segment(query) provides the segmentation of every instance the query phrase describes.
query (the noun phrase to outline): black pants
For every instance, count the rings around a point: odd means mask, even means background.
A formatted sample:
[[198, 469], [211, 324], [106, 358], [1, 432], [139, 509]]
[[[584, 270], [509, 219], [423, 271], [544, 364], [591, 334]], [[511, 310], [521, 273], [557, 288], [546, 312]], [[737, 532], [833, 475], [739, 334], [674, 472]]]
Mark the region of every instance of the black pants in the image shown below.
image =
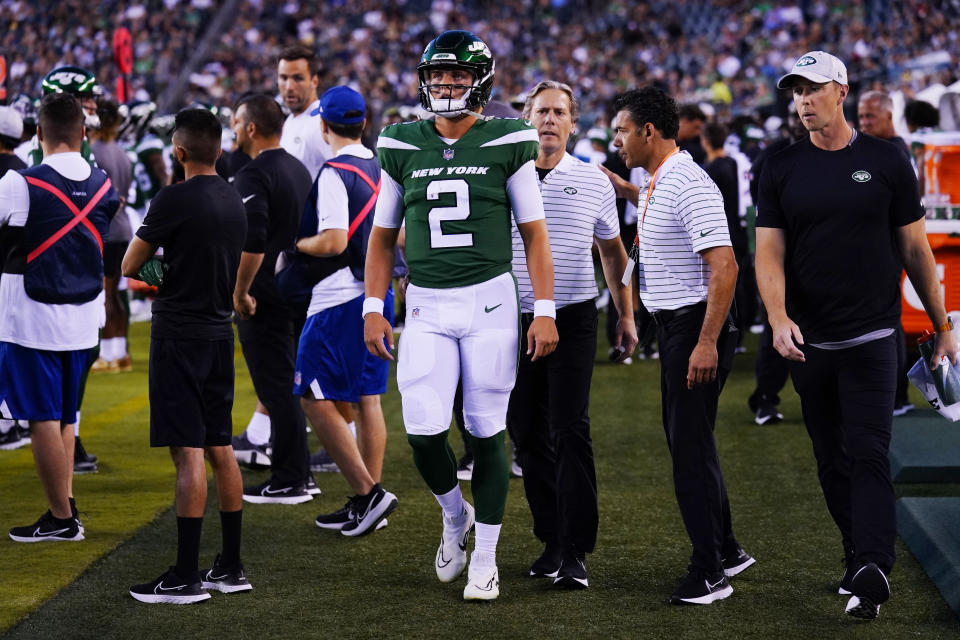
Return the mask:
[[271, 481], [278, 483], [296, 483], [306, 480], [308, 473], [308, 455], [305, 418], [299, 400], [292, 392], [295, 368], [295, 361], [298, 335], [293, 315], [287, 309], [258, 305], [256, 314], [248, 320], [238, 320], [238, 334], [243, 352], [257, 396], [270, 414], [273, 444]]
[[689, 358], [698, 341], [706, 306], [702, 303], [692, 311], [665, 321], [658, 320], [658, 336], [661, 370], [662, 415], [668, 446], [673, 460], [673, 477], [678, 506], [693, 549], [689, 568], [712, 574], [722, 571], [721, 557], [735, 552], [739, 546], [733, 534], [729, 502], [714, 437], [714, 429], [720, 392], [732, 365], [737, 336], [736, 330], [728, 318], [718, 340], [718, 367], [716, 380], [687, 389]]
[[803, 345], [806, 363], [790, 362], [795, 389], [800, 396], [804, 420], [813, 445], [820, 483], [831, 515], [840, 530], [845, 551], [854, 553], [859, 562], [874, 562], [887, 573], [894, 565], [896, 529], [895, 500], [888, 457], [897, 369], [896, 335], [892, 335], [851, 348], [832, 351]]
[[[526, 352], [526, 340], [522, 339], [517, 381], [510, 398], [507, 420], [510, 435], [516, 445], [518, 461], [522, 468], [525, 492], [533, 515], [535, 536], [543, 542], [575, 547], [583, 553], [593, 552], [598, 526], [597, 487], [588, 411], [590, 386], [597, 344], [597, 313], [594, 302], [590, 300], [561, 308], [557, 312], [556, 323], [560, 339], [556, 351], [546, 358], [532, 362]], [[524, 337], [532, 321], [532, 314], [523, 314], [521, 324]]]
[[748, 402], [751, 411], [755, 413], [761, 405], [769, 405], [778, 406], [780, 402], [779, 394], [785, 385], [789, 376], [790, 371], [788, 361], [779, 354], [773, 345], [772, 328], [765, 318], [764, 331], [760, 338], [755, 368], [756, 387]]

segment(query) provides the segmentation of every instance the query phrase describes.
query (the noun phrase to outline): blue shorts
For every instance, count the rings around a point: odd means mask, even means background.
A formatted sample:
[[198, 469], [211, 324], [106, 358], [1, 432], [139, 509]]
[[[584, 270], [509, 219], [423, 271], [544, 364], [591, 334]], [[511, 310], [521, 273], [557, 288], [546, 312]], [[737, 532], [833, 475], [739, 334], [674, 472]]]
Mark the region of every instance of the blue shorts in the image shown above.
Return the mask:
[[[299, 341], [293, 392], [295, 396], [303, 396], [310, 392], [314, 398], [357, 403], [361, 396], [378, 395], [386, 392], [389, 369], [389, 362], [370, 354], [364, 342], [362, 310], [364, 296], [360, 295], [346, 303], [326, 309], [308, 317]], [[392, 325], [394, 314], [394, 295], [391, 287], [385, 296], [384, 315]]]
[[64, 424], [74, 424], [77, 419], [81, 381], [91, 361], [92, 349], [68, 351], [49, 351], [29, 348], [6, 342], [0, 342], [0, 413], [2, 417], [30, 421], [59, 421]]

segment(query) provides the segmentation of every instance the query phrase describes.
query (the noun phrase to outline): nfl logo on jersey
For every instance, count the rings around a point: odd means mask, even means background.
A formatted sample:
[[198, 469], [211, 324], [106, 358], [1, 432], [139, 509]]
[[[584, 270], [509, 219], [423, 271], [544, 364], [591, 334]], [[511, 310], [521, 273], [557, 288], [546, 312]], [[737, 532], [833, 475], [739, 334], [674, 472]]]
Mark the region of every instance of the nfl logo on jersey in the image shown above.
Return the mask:
[[449, 148], [447, 148], [443, 150], [442, 155], [444, 159], [448, 161], [453, 159], [454, 157], [454, 150]]
[[412, 310], [412, 317], [415, 319], [419, 318], [420, 314], [420, 309], [417, 307]]

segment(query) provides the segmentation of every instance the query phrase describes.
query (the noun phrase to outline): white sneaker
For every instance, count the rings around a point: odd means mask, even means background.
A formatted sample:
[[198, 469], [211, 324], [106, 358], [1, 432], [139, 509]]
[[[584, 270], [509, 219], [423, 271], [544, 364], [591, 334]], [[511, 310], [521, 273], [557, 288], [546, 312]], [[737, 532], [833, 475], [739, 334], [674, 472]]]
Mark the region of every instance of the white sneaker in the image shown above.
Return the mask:
[[499, 583], [498, 570], [492, 555], [478, 551], [472, 552], [468, 573], [468, 581], [463, 594], [464, 600], [495, 600], [499, 595]]
[[474, 508], [464, 500], [464, 507], [465, 519], [459, 527], [444, 515], [443, 520], [443, 529], [441, 543], [438, 548], [435, 561], [435, 570], [440, 581], [446, 583], [456, 580], [463, 571], [467, 564], [467, 556], [466, 549], [470, 534], [474, 527], [475, 521]]

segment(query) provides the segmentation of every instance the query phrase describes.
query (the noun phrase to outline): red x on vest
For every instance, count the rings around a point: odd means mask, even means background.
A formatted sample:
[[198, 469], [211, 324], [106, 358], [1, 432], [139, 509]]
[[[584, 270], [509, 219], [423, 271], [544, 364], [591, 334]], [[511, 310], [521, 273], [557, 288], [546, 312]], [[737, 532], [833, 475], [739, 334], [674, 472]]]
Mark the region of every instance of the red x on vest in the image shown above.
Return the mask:
[[374, 191], [368, 201], [358, 214], [354, 221], [350, 225], [348, 230], [347, 239], [349, 240], [368, 214], [375, 204], [379, 193], [382, 181], [374, 184], [371, 178], [358, 168], [350, 164], [334, 162], [327, 162], [327, 165], [336, 168], [353, 172], [360, 176], [370, 187]]
[[26, 181], [34, 186], [41, 188], [53, 194], [66, 205], [74, 216], [74, 218], [27, 255], [27, 263], [31, 262], [48, 249], [79, 223], [83, 224], [91, 233], [96, 240], [102, 257], [103, 251], [103, 244], [101, 236], [94, 225], [87, 217], [93, 209], [111, 187], [109, 177], [81, 211], [65, 194], [54, 186], [42, 180], [29, 176], [25, 176]]

